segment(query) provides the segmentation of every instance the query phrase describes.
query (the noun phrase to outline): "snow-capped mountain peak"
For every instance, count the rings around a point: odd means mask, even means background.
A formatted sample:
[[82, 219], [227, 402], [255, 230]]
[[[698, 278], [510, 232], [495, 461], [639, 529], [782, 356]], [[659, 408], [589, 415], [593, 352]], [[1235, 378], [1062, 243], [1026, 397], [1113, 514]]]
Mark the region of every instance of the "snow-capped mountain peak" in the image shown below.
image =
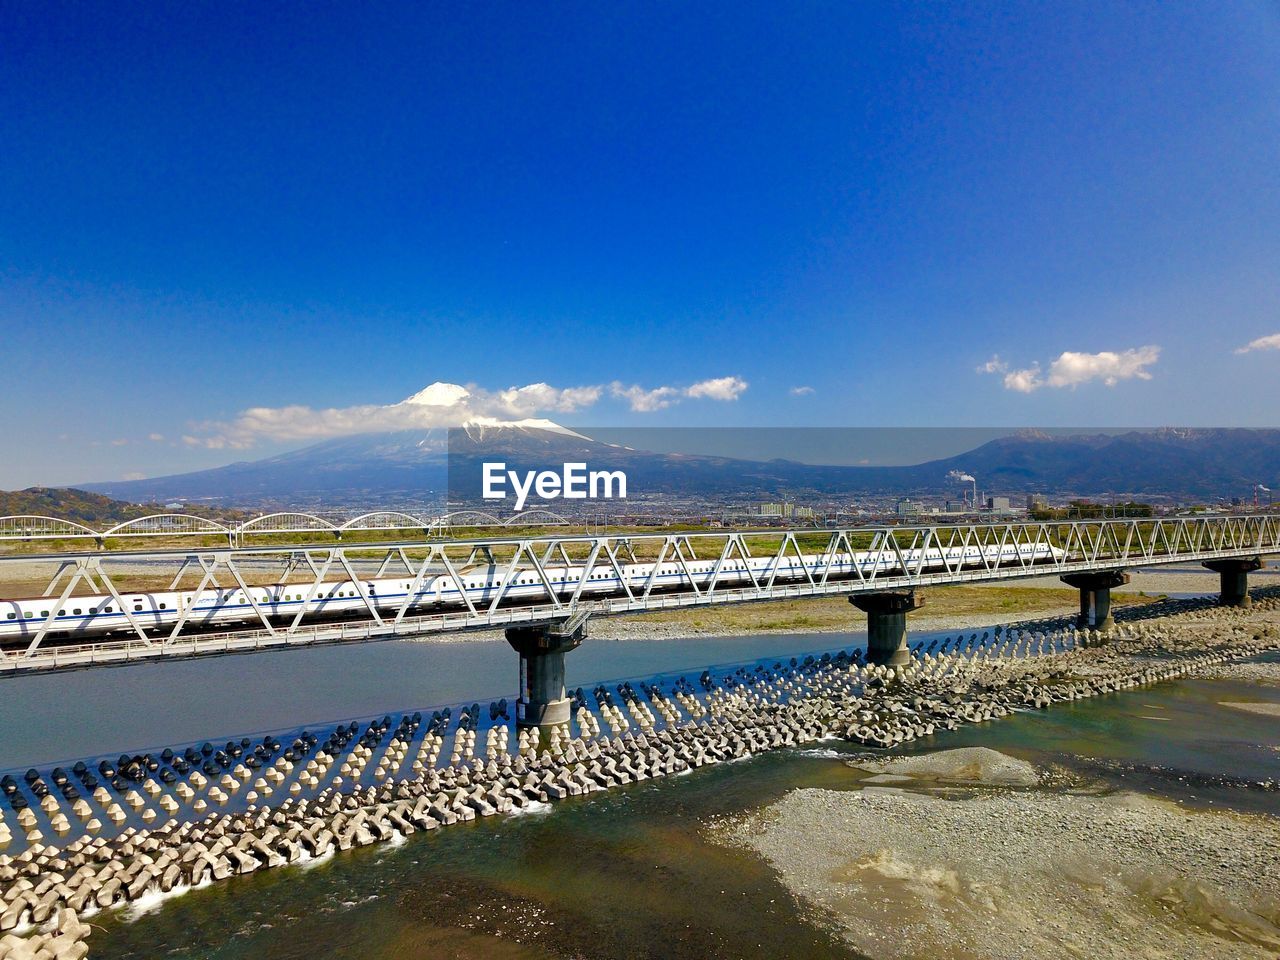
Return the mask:
[[465, 387], [458, 384], [437, 381], [402, 401], [400, 405], [414, 405], [444, 407], [453, 407], [461, 404], [471, 397], [471, 392]]
[[587, 441], [592, 439], [550, 420], [539, 418], [528, 418], [511, 421], [506, 421], [491, 417], [472, 417], [461, 426], [468, 437], [475, 442], [483, 440], [487, 434], [504, 431], [512, 431], [520, 433], [542, 432], [553, 433]]

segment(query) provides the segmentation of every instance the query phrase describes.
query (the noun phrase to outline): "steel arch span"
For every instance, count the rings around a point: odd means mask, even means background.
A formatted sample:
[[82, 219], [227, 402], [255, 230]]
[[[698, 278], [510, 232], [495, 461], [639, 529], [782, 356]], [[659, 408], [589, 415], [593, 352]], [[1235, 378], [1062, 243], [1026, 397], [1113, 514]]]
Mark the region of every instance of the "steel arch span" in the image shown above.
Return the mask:
[[539, 526], [561, 525], [566, 526], [572, 524], [569, 519], [549, 510], [539, 509], [516, 514], [502, 522], [502, 526], [508, 527]]
[[101, 540], [102, 534], [83, 524], [76, 521], [39, 515], [12, 515], [0, 517], [0, 540], [19, 540], [88, 538]]

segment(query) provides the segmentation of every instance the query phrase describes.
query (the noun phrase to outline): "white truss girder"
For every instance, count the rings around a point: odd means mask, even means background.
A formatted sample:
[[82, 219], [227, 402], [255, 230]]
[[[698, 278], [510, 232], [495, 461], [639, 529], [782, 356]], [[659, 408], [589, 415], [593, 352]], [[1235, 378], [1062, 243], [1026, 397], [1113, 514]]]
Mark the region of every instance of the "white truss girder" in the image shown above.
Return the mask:
[[[165, 656], [264, 648], [284, 644], [375, 639], [560, 620], [579, 615], [600, 616], [693, 606], [860, 593], [1280, 553], [1280, 518], [1261, 515], [848, 528], [821, 530], [706, 531], [521, 537], [513, 534], [463, 540], [418, 539], [384, 543], [291, 544], [183, 550], [0, 555], [0, 564], [44, 562], [58, 566], [44, 594], [57, 601], [25, 648], [0, 652], [0, 673]], [[251, 627], [214, 633], [192, 624], [187, 609], [172, 628], [147, 630], [135, 615], [107, 566], [126, 562], [173, 565], [172, 591], [191, 568], [201, 572], [197, 593], [218, 585], [219, 573], [229, 578], [244, 594], [254, 614]], [[75, 646], [46, 644], [57, 615], [81, 583], [118, 603], [136, 640], [109, 639]], [[415, 608], [411, 599], [430, 576], [447, 575], [459, 582], [477, 562], [504, 574], [502, 583], [478, 599], [466, 590], [453, 608]], [[270, 616], [249, 582], [265, 565], [283, 565], [280, 585], [305, 572], [305, 602], [292, 617]], [[305, 614], [332, 573], [357, 592], [363, 609], [340, 623], [307, 621]], [[395, 609], [377, 605], [366, 584], [395, 567], [413, 582]], [[583, 567], [583, 575], [573, 587], [559, 586], [547, 571], [559, 564]], [[608, 573], [620, 583], [609, 596], [585, 593], [595, 573]], [[836, 574], [836, 554], [862, 552], [873, 562]], [[512, 581], [520, 575], [541, 585], [539, 596], [510, 596]], [[652, 562], [653, 570], [644, 579], [623, 576], [625, 562]], [[980, 548], [980, 561], [965, 564], [946, 550]], [[942, 550], [945, 561], [926, 570], [923, 550]], [[989, 551], [1010, 547], [1013, 556], [1000, 565]], [[656, 579], [664, 565], [679, 578], [675, 585]], [[1059, 550], [1052, 559], [1035, 559], [1037, 547]], [[696, 574], [691, 564], [711, 561], [712, 570]], [[786, 565], [799, 566], [799, 575], [779, 576]], [[725, 571], [740, 560], [732, 581]]]

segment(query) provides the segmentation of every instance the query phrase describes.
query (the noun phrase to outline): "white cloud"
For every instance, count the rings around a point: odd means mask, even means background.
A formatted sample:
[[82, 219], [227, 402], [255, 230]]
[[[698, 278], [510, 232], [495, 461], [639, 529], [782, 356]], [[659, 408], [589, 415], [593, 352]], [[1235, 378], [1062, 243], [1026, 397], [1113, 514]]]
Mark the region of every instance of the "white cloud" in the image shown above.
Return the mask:
[[669, 407], [680, 399], [681, 393], [679, 389], [667, 386], [650, 389], [646, 389], [637, 385], [626, 386], [615, 381], [610, 388], [613, 397], [627, 400], [632, 412], [652, 412]]
[[1043, 385], [1039, 365], [1036, 364], [1029, 368], [1009, 372], [1005, 374], [1003, 382], [1006, 389], [1027, 393], [1032, 392]]
[[1161, 348], [1152, 344], [1119, 352], [1107, 351], [1092, 353], [1065, 351], [1050, 363], [1046, 374], [1037, 362], [1026, 368], [1011, 370], [997, 355], [979, 368], [977, 372], [1002, 374], [1005, 388], [1017, 392], [1030, 393], [1043, 387], [1058, 388], [1074, 387], [1099, 379], [1108, 387], [1115, 386], [1119, 381], [1129, 379], [1151, 380], [1152, 375], [1148, 368], [1158, 362]]
[[[607, 388], [593, 385], [558, 388], [542, 382], [492, 391], [475, 386], [437, 382], [399, 403], [385, 405], [367, 404], [348, 407], [316, 409], [305, 405], [248, 408], [229, 421], [213, 421], [197, 424], [180, 439], [189, 446], [211, 449], [248, 449], [263, 441], [280, 442], [311, 441], [341, 436], [388, 431], [459, 427], [470, 422], [493, 423], [528, 418], [540, 413], [569, 414], [596, 404]], [[632, 410], [643, 412], [658, 410], [688, 396], [731, 401], [747, 388], [747, 383], [736, 376], [703, 381], [687, 388], [661, 387], [649, 390], [614, 383], [608, 388], [613, 396], [628, 400]], [[163, 439], [158, 433], [151, 439]]]
[[141, 480], [146, 478], [145, 474], [140, 472], [128, 472], [122, 475], [122, 480], [126, 481]]
[[1257, 350], [1280, 350], [1280, 333], [1277, 333], [1257, 338], [1246, 345], [1235, 350], [1235, 354], [1243, 354]]
[[1159, 346], [1149, 345], [1120, 352], [1105, 351], [1093, 354], [1065, 351], [1051, 364], [1046, 382], [1049, 387], [1073, 387], [1092, 380], [1101, 379], [1106, 386], [1114, 386], [1119, 380], [1130, 379], [1150, 380], [1153, 376], [1146, 368], [1158, 362], [1161, 350]]
[[478, 387], [436, 382], [400, 403], [317, 409], [302, 405], [279, 407], [252, 407], [241, 412], [233, 421], [200, 424], [182, 439], [185, 444], [213, 449], [246, 449], [263, 440], [281, 442], [319, 439], [372, 432], [457, 427], [476, 419], [522, 418], [538, 412], [570, 413], [595, 403], [603, 392], [601, 387], [577, 387], [562, 389], [539, 383], [492, 392]]
[[110, 441], [112, 447], [121, 447], [126, 445], [130, 442], [125, 438], [117, 438]]
[[744, 380], [735, 376], [729, 376], [705, 380], [692, 385], [685, 390], [686, 397], [695, 398], [702, 398], [720, 401], [735, 401], [750, 385]]
[[570, 413], [595, 404], [602, 394], [602, 388], [598, 386], [577, 387], [561, 389], [553, 388], [543, 382], [519, 388], [513, 387], [495, 394], [492, 399], [500, 407], [498, 412], [516, 416], [526, 416], [539, 411], [551, 411], [563, 413]]
[[649, 389], [636, 385], [625, 385], [617, 381], [610, 385], [611, 396], [627, 401], [633, 412], [652, 412], [667, 408], [684, 399], [708, 399], [726, 402], [736, 400], [749, 386], [748, 382], [734, 375], [702, 381], [687, 387], [661, 386]]
[[165, 438], [161, 433], [153, 432], [148, 435], [148, 439], [153, 442], [163, 442]]
[[813, 387], [806, 385], [799, 385], [791, 388], [789, 392], [792, 397], [801, 397], [811, 395], [815, 392]]

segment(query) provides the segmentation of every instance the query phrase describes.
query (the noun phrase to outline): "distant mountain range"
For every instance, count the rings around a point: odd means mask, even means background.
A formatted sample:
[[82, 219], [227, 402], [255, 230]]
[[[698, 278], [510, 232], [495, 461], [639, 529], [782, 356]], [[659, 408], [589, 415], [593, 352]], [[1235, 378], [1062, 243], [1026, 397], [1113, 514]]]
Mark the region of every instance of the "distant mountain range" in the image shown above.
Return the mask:
[[625, 469], [631, 494], [698, 498], [802, 496], [835, 497], [957, 494], [962, 485], [947, 475], [954, 471], [973, 474], [986, 493], [1181, 498], [1248, 497], [1255, 482], [1273, 486], [1280, 481], [1280, 429], [1163, 429], [1067, 436], [1024, 431], [991, 441], [960, 455], [907, 466], [821, 466], [785, 460], [762, 461], [635, 450], [594, 440], [546, 420], [512, 423], [477, 423], [460, 430], [384, 433], [334, 439], [269, 458], [156, 479], [80, 484], [83, 489], [134, 502], [200, 501], [249, 506], [324, 504], [336, 507], [376, 503], [421, 503], [478, 492], [481, 461], [504, 460], [510, 469], [541, 469], [567, 461], [585, 461], [594, 469]]
[[[14, 492], [0, 491], [0, 516], [44, 516], [75, 521], [95, 529], [102, 529], [124, 521], [163, 511], [158, 503], [125, 502], [100, 494], [72, 488], [56, 488], [34, 487]], [[238, 511], [196, 506], [185, 512], [221, 519], [238, 519], [242, 515]]]

